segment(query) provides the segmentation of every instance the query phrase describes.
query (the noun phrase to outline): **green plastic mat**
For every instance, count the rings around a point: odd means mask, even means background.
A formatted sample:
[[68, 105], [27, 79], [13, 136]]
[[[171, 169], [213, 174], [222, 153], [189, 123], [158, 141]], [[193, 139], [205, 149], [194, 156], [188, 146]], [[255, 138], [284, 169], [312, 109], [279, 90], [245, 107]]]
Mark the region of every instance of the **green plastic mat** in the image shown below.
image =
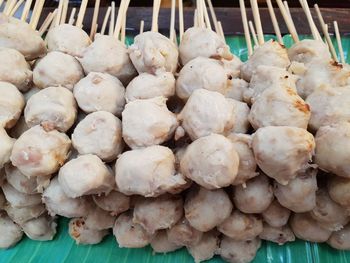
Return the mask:
[[[61, 218], [59, 221], [58, 233], [53, 241], [44, 242], [32, 241], [26, 237], [14, 247], [6, 250], [0, 250], [0, 263], [73, 263], [77, 262], [82, 263], [173, 263], [194, 262], [191, 257], [187, 252], [185, 248], [165, 255], [161, 254], [153, 254], [152, 250], [149, 246], [142, 249], [124, 249], [119, 248], [113, 236], [106, 237], [102, 243], [95, 245], [76, 245], [68, 234], [68, 219]], [[269, 242], [263, 242], [261, 247], [253, 263], [309, 263], [313, 262], [318, 263], [326, 263], [330, 262], [339, 263], [345, 263], [350, 262], [350, 252], [336, 250], [331, 248], [326, 244], [316, 244], [299, 240], [282, 246]], [[243, 37], [227, 37], [227, 42], [230, 46], [233, 53], [245, 61], [247, 57], [246, 45]], [[346, 54], [350, 49], [350, 38], [343, 38], [342, 40], [345, 56], [348, 62], [350, 58]], [[284, 42], [287, 47], [291, 46], [293, 42], [289, 36], [284, 36]], [[212, 262], [223, 262], [218, 256], [209, 261]], [[272, 36], [266, 36], [266, 39], [275, 38]], [[132, 39], [128, 39], [130, 44]]]

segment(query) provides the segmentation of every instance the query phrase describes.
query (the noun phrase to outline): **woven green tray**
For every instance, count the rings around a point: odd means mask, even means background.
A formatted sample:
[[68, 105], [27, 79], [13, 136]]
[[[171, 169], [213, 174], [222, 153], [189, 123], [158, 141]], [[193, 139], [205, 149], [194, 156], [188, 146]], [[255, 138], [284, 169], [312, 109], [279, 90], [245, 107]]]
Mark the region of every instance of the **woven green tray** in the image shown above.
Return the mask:
[[[120, 249], [112, 235], [105, 238], [103, 242], [97, 245], [83, 245], [77, 246], [68, 234], [68, 220], [61, 218], [59, 221], [58, 233], [53, 241], [43, 242], [33, 241], [25, 237], [21, 242], [14, 247], [7, 250], [0, 250], [0, 263], [73, 263], [77, 262], [82, 263], [156, 263], [173, 263], [194, 262], [185, 248], [165, 255], [161, 254], [153, 255], [151, 247], [147, 247], [143, 249]], [[287, 263], [291, 262], [296, 263], [325, 263], [329, 262], [340, 263], [345, 263], [350, 262], [350, 252], [340, 251], [331, 248], [326, 244], [316, 244], [299, 240], [282, 246], [269, 242], [263, 242], [262, 246], [253, 262], [258, 263]], [[247, 57], [246, 47], [244, 37], [227, 37], [227, 41], [230, 46], [232, 51], [244, 61]], [[347, 57], [347, 51], [350, 50], [350, 38], [345, 38], [342, 40], [345, 53], [345, 57]], [[284, 41], [288, 48], [293, 42], [289, 36], [285, 36]], [[223, 262], [219, 257], [216, 257], [209, 262]], [[267, 40], [273, 36], [266, 36]]]

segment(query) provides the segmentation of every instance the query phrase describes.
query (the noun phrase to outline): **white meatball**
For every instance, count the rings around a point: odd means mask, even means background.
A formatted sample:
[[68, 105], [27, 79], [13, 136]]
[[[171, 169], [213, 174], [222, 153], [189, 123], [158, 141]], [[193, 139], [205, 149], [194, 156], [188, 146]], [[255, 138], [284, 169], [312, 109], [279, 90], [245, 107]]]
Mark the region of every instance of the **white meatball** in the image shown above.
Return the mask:
[[107, 73], [112, 75], [116, 77], [125, 85], [136, 75], [136, 71], [130, 60], [125, 44], [119, 41], [112, 36], [97, 34], [93, 43], [83, 51], [82, 58], [79, 59], [86, 74], [88, 74], [91, 72], [96, 72]]
[[126, 143], [132, 149], [150, 146], [153, 145], [161, 144], [171, 138], [177, 126], [177, 120], [175, 114], [169, 111], [166, 105], [166, 98], [162, 97], [155, 97], [155, 98], [143, 100], [135, 100], [128, 103], [125, 108], [122, 114], [122, 130], [123, 138]]
[[281, 205], [295, 212], [299, 213], [309, 211], [315, 207], [316, 203], [316, 198], [317, 182], [316, 178], [317, 170], [308, 170], [305, 172], [301, 173], [296, 177], [289, 181], [288, 185], [283, 185], [276, 182], [274, 184], [274, 194]]
[[270, 177], [274, 179], [281, 184], [285, 185], [297, 175], [298, 171], [302, 170], [308, 167], [308, 163], [311, 159], [315, 148], [315, 143], [313, 135], [302, 128], [283, 126], [277, 127], [271, 126], [258, 129], [253, 136], [252, 146], [256, 161], [261, 170]]
[[2, 13], [0, 15], [0, 46], [15, 49], [22, 53], [27, 60], [33, 60], [44, 55], [46, 52], [46, 46], [44, 41], [40, 35], [36, 30], [33, 30], [29, 24], [14, 17], [9, 17]]
[[38, 186], [37, 177], [28, 177], [26, 176], [22, 173], [15, 167], [11, 164], [6, 164], [8, 165], [5, 165], [6, 178], [8, 183], [18, 191], [27, 194], [33, 194], [38, 193]]
[[[1, 59], [0, 68], [0, 81], [8, 82], [16, 86], [19, 90], [23, 92], [29, 89], [31, 83], [33, 78], [33, 74], [30, 68], [30, 66], [26, 61], [23, 55], [16, 50], [2, 47], [0, 47], [0, 61]], [[1, 28], [1, 22], [0, 25]]]
[[252, 76], [260, 65], [272, 66], [286, 69], [285, 68], [291, 63], [288, 57], [287, 50], [284, 46], [273, 40], [271, 40], [266, 42], [262, 45], [256, 48], [249, 60], [244, 63], [241, 67], [241, 75], [244, 80], [250, 81]]
[[188, 220], [191, 226], [200, 231], [206, 232], [212, 229], [222, 223], [225, 219], [229, 217], [233, 207], [228, 195], [224, 190], [220, 189], [212, 190], [208, 190], [204, 188], [200, 187], [200, 188], [190, 190], [186, 197], [184, 206], [185, 214], [186, 219]]
[[214, 59], [201, 57], [197, 57], [185, 65], [181, 70], [177, 79], [176, 84], [176, 95], [183, 100], [187, 100], [195, 90], [200, 89], [204, 89], [218, 92], [225, 95], [229, 91], [230, 87], [230, 80], [231, 76], [227, 72], [222, 62]]
[[91, 44], [90, 36], [82, 29], [76, 26], [68, 24], [61, 24], [54, 27], [49, 30], [46, 36], [46, 40], [49, 51], [58, 51], [69, 54], [69, 55], [79, 57], [82, 55], [83, 50]]
[[70, 220], [69, 225], [69, 235], [75, 240], [76, 244], [96, 244], [100, 243], [105, 236], [108, 235], [108, 230], [100, 230], [92, 229], [88, 228], [83, 218], [75, 218]]
[[317, 221], [312, 218], [308, 213], [299, 213], [297, 214], [293, 214], [291, 217], [290, 221], [290, 225], [296, 237], [297, 237], [304, 240], [312, 242], [324, 242], [328, 240], [332, 233], [332, 231], [322, 228]]
[[33, 240], [44, 241], [52, 240], [56, 234], [56, 230], [57, 224], [55, 220], [56, 219], [55, 217], [51, 217], [44, 215], [43, 215], [39, 217], [28, 221], [21, 225], [25, 234], [31, 239]]
[[67, 196], [73, 198], [79, 197], [84, 195], [93, 194], [109, 193], [115, 186], [114, 182], [114, 178], [111, 171], [110, 171], [100, 158], [95, 155], [89, 154], [84, 155], [80, 155], [75, 159], [69, 161], [64, 165], [63, 165], [58, 174], [58, 180]]
[[98, 111], [88, 115], [81, 121], [77, 125], [72, 135], [72, 146], [81, 154], [95, 154], [104, 161], [111, 161], [117, 158], [117, 156], [121, 153], [123, 148], [122, 133], [122, 128], [121, 121], [111, 113], [103, 111]]
[[230, 140], [221, 135], [213, 134], [212, 135], [206, 136], [196, 140], [188, 146], [185, 153], [180, 162], [180, 169], [182, 174], [194, 181], [198, 184], [208, 189], [222, 188], [232, 184], [236, 177], [238, 170], [239, 162], [239, 158], [238, 154]]
[[64, 132], [68, 131], [73, 125], [77, 115], [77, 111], [76, 104], [73, 94], [68, 90], [62, 87], [48, 87], [31, 96], [26, 105], [24, 113], [25, 119], [28, 127], [32, 127], [39, 124], [47, 131], [55, 129], [59, 131]]
[[115, 166], [116, 174], [116, 182], [119, 191], [127, 195], [136, 194], [148, 197], [152, 197], [177, 190], [188, 183], [181, 174], [176, 174], [175, 167], [175, 158], [173, 153], [169, 148], [162, 146], [149, 146], [151, 147], [124, 152], [118, 159]]
[[18, 120], [15, 126], [8, 131], [10, 136], [13, 138], [14, 138], [18, 139], [23, 133], [29, 129], [28, 125], [26, 124], [24, 116], [22, 115]]
[[174, 251], [182, 247], [181, 245], [177, 245], [173, 243], [168, 240], [167, 231], [165, 230], [158, 230], [152, 239], [150, 243], [150, 244], [152, 248], [155, 253], [166, 253]]
[[55, 51], [50, 52], [44, 57], [36, 62], [33, 72], [33, 81], [36, 86], [41, 89], [46, 88], [52, 86], [61, 86], [66, 88], [72, 90], [74, 86], [78, 81], [84, 77], [83, 69], [80, 64], [73, 56], [61, 52]]
[[173, 96], [175, 93], [175, 78], [173, 74], [168, 72], [157, 72], [155, 75], [147, 73], [142, 73], [136, 77], [130, 82], [126, 88], [125, 99], [129, 102], [138, 99], [148, 99], [156, 97], [161, 96], [168, 98]]
[[21, 227], [13, 222], [7, 215], [1, 214], [0, 217], [0, 233], [1, 231], [0, 240], [0, 248], [5, 249], [9, 248], [9, 247], [13, 246], [22, 239], [23, 233]]
[[230, 48], [225, 43], [219, 35], [210, 29], [197, 27], [191, 27], [185, 31], [180, 44], [179, 49], [180, 57], [182, 65], [184, 65], [194, 58], [199, 57], [216, 58], [220, 59], [222, 58], [230, 60], [233, 56], [230, 52]]
[[287, 242], [291, 242], [295, 241], [295, 237], [291, 229], [287, 225], [279, 227], [274, 227], [267, 224], [264, 224], [263, 231], [260, 233], [259, 238], [276, 243], [280, 245], [282, 245], [286, 243]]
[[185, 218], [183, 218], [176, 223], [173, 227], [167, 230], [167, 232], [168, 240], [173, 243], [179, 246], [189, 246], [197, 244], [201, 239], [203, 233], [193, 228]]
[[232, 128], [234, 123], [234, 110], [233, 106], [222, 94], [204, 89], [199, 89], [194, 91], [178, 116], [179, 121], [181, 122], [184, 129], [193, 140], [194, 140], [212, 133], [224, 134], [229, 132]]
[[203, 234], [199, 242], [195, 244], [187, 246], [187, 250], [191, 255], [196, 263], [198, 263], [213, 258], [218, 248], [219, 239], [218, 237], [218, 233], [216, 230], [212, 230]]
[[228, 98], [227, 101], [228, 101], [233, 105], [234, 111], [234, 115], [233, 117], [234, 121], [234, 125], [232, 129], [231, 128], [230, 133], [247, 133], [250, 127], [250, 123], [248, 119], [249, 114], [250, 110], [249, 106], [246, 103], [231, 99]]
[[177, 68], [178, 60], [179, 53], [174, 43], [168, 38], [164, 36], [157, 32], [148, 31], [138, 35], [134, 38], [134, 42], [129, 48], [129, 52], [130, 58], [139, 74], [145, 72], [153, 74], [159, 71], [163, 71], [175, 73]]
[[6, 94], [6, 96], [0, 96], [0, 127], [10, 128], [14, 127], [20, 117], [25, 104], [23, 95], [21, 93], [12, 83], [0, 81], [0, 94]]
[[133, 222], [142, 226], [148, 233], [153, 234], [158, 230], [171, 228], [174, 225], [182, 218], [183, 214], [183, 201], [181, 197], [177, 196], [173, 196], [165, 194], [159, 197], [153, 198], [140, 198], [136, 200], [133, 212]]
[[342, 206], [346, 209], [349, 210], [350, 206], [350, 193], [349, 189], [350, 185], [350, 180], [347, 178], [340, 177], [336, 176], [330, 176], [328, 183], [328, 190], [329, 194], [333, 201], [334, 201]]
[[245, 213], [261, 213], [267, 209], [273, 200], [273, 190], [271, 185], [270, 185], [268, 177], [263, 174], [258, 175], [258, 176], [246, 181], [246, 186], [238, 185], [234, 187], [233, 201], [236, 207], [241, 211]]
[[18, 138], [13, 147], [12, 153], [10, 158], [13, 165], [17, 167], [25, 176], [43, 176], [55, 173], [68, 157], [68, 152], [71, 146], [71, 142], [68, 136], [55, 130], [47, 132], [39, 125], [38, 125], [31, 128], [25, 132]]
[[246, 214], [241, 213], [239, 210], [234, 210], [230, 216], [221, 224], [219, 225], [217, 229], [226, 236], [230, 237], [236, 240], [240, 240], [244, 241], [247, 240], [251, 240], [257, 237], [263, 230], [263, 224], [261, 219], [254, 215]]
[[152, 236], [144, 230], [142, 226], [133, 222], [133, 217], [131, 212], [125, 212], [118, 217], [113, 228], [113, 233], [115, 237], [120, 248], [126, 247], [127, 248], [139, 248], [147, 246], [151, 242]]
[[1, 170], [4, 166], [4, 165], [10, 161], [11, 152], [13, 148], [14, 144], [16, 140], [12, 138], [9, 136], [4, 128], [0, 127], [0, 168]]
[[105, 195], [103, 194], [99, 195], [95, 195], [94, 194], [93, 199], [96, 205], [106, 211], [110, 212], [110, 214], [116, 216], [123, 212], [129, 210], [130, 206], [130, 197], [123, 194], [117, 191], [111, 191], [111, 192]]
[[227, 99], [228, 98], [231, 98], [239, 101], [243, 101], [244, 99], [244, 94], [247, 92], [249, 84], [244, 80], [239, 78], [235, 78], [230, 81], [230, 88], [226, 94]]
[[90, 209], [85, 219], [85, 223], [87, 228], [95, 230], [102, 230], [109, 229], [113, 228], [116, 218], [116, 217], [112, 215], [108, 212], [96, 206], [92, 209]]
[[70, 218], [75, 217], [87, 216], [91, 208], [90, 201], [91, 203], [91, 199], [86, 199], [85, 197], [79, 198], [70, 198], [66, 195], [58, 181], [58, 177], [54, 177], [51, 181], [48, 187], [44, 191], [42, 196], [42, 200], [51, 216], [59, 215]]
[[41, 203], [41, 195], [39, 194], [33, 194], [29, 195], [29, 194], [22, 193], [18, 191], [8, 183], [5, 183], [2, 187], [6, 199], [11, 206], [14, 207], [18, 208], [32, 206], [37, 205]]
[[33, 219], [37, 218], [46, 212], [45, 206], [42, 204], [37, 204], [37, 205], [25, 207], [13, 207], [10, 205], [6, 205], [5, 209], [9, 217], [16, 223], [20, 225], [22, 225], [26, 222]]
[[79, 106], [84, 112], [89, 113], [97, 111], [107, 111], [120, 117], [124, 108], [125, 102], [125, 89], [120, 81], [115, 77], [111, 75], [106, 73], [90, 72], [87, 76], [79, 81], [74, 87], [74, 96]]
[[350, 234], [350, 225], [347, 225], [342, 229], [338, 231], [332, 233], [332, 234], [328, 240], [327, 243], [332, 247], [339, 250], [350, 250], [350, 238], [349, 240]]
[[220, 242], [220, 246], [217, 252], [222, 258], [228, 262], [235, 263], [249, 263], [254, 259], [257, 252], [261, 245], [261, 241], [258, 237], [252, 240], [244, 241], [237, 241], [231, 238], [224, 236]]
[[240, 69], [243, 64], [243, 63], [240, 59], [240, 58], [232, 54], [232, 59], [221, 59], [221, 61], [223, 64], [227, 72], [230, 76], [229, 79], [235, 79], [239, 78], [240, 74]]
[[288, 55], [291, 61], [295, 61], [303, 63], [308, 63], [312, 61], [313, 60], [318, 59], [326, 61], [328, 61], [331, 59], [331, 55], [328, 47], [322, 40], [304, 39], [293, 45], [288, 49]]
[[331, 199], [326, 189], [321, 188], [316, 191], [316, 206], [310, 211], [310, 215], [317, 221], [319, 222], [321, 227], [328, 229], [332, 231], [337, 231], [341, 229], [348, 223], [350, 219], [349, 219], [347, 211], [342, 207]]
[[291, 211], [284, 207], [275, 199], [266, 210], [262, 212], [262, 216], [264, 220], [269, 226], [277, 228], [281, 227], [287, 224], [289, 218], [291, 213]]
[[234, 147], [238, 154], [239, 158], [239, 163], [238, 172], [236, 177], [232, 184], [235, 185], [245, 184], [246, 181], [258, 175], [256, 171], [257, 166], [253, 152], [250, 146], [252, 139], [251, 135], [237, 134], [231, 134], [226, 138], [230, 139]]

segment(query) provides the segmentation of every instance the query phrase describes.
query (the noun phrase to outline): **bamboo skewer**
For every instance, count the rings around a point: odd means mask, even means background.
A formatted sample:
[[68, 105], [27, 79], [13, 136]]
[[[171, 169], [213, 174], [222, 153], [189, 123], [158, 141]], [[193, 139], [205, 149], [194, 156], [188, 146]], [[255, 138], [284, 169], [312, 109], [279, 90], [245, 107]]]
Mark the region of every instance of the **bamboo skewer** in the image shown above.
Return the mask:
[[30, 24], [33, 29], [36, 29], [38, 23], [41, 15], [41, 11], [42, 12], [45, 1], [46, 0], [39, 0], [35, 3], [38, 3], [37, 9], [33, 12]]
[[226, 43], [226, 41], [222, 25], [220, 21], [218, 21], [217, 24], [218, 29], [218, 33], [222, 38], [225, 43]]
[[272, 5], [271, 0], [266, 0], [269, 12], [272, 22], [273, 26], [277, 39], [280, 44], [283, 44], [283, 39], [280, 30], [275, 13]]
[[253, 15], [255, 26], [257, 33], [258, 41], [259, 45], [265, 44], [264, 43], [264, 37], [262, 27], [259, 10], [258, 7], [257, 0], [250, 0], [253, 13]]
[[183, 9], [183, 4], [182, 0], [180, 0], [178, 1], [178, 5], [179, 11], [178, 9], [179, 15], [179, 26], [180, 42], [181, 42], [183, 34], [184, 34], [184, 26]]
[[60, 0], [59, 2], [57, 16], [56, 14], [55, 22], [51, 25], [54, 26], [58, 26], [60, 23], [62, 11], [63, 5], [63, 0]]
[[169, 37], [171, 41], [175, 41], [174, 33], [175, 33], [174, 29], [175, 25], [175, 0], [171, 0], [171, 11], [170, 28]]
[[[13, 16], [17, 11], [19, 7], [23, 4], [24, 0], [20, 0], [20, 2], [19, 0], [11, 11], [9, 15], [9, 16]], [[0, 3], [0, 8], [2, 4], [3, 3]]]
[[4, 0], [0, 0], [0, 9], [2, 5]]
[[100, 34], [101, 33], [103, 35], [104, 35], [108, 20], [109, 20], [109, 18], [111, 11], [111, 7], [109, 6], [106, 12], [103, 22], [101, 30]]
[[126, 20], [127, 14], [126, 16], [127, 8], [125, 8], [125, 13], [124, 11], [122, 20], [121, 35], [121, 42], [125, 44], [126, 44]]
[[154, 0], [153, 5], [152, 23], [151, 31], [156, 32], [158, 32], [158, 19], [160, 8], [161, 0]]
[[[111, 12], [109, 28], [109, 33], [108, 33], [111, 37], [114, 33], [114, 31], [115, 25], [114, 27], [115, 19], [115, 3], [113, 0], [111, 3]], [[118, 14], [121, 9], [122, 11], [122, 5], [123, 1], [122, 1], [118, 11]]]
[[65, 24], [66, 22], [67, 14], [68, 10], [69, 0], [64, 0], [62, 10], [60, 22], [60, 24]]
[[291, 14], [288, 3], [287, 1], [283, 1], [284, 6], [286, 11], [290, 18], [292, 17]]
[[21, 17], [22, 22], [23, 21], [26, 21], [30, 8], [32, 1], [33, 0], [27, 0], [24, 7]]
[[252, 48], [251, 39], [250, 37], [248, 24], [246, 12], [244, 1], [245, 0], [239, 0], [240, 5], [240, 9], [241, 13], [243, 27], [245, 36], [246, 44], [247, 44], [248, 56], [249, 57], [251, 56], [253, 52]]
[[144, 31], [144, 20], [141, 20], [140, 23], [140, 33], [141, 35]]
[[6, 4], [3, 12], [5, 15], [9, 15], [16, 4], [16, 0], [8, 0]]
[[[215, 11], [213, 7], [212, 1], [211, 0], [207, 0], [207, 1], [211, 15], [214, 25], [215, 31], [218, 33], [220, 33], [219, 23], [216, 16]], [[221, 25], [221, 22], [220, 23]]]
[[276, 1], [278, 5], [284, 20], [291, 35], [293, 40], [295, 43], [299, 42], [299, 38], [292, 19], [288, 14], [286, 10], [284, 5], [281, 0], [276, 0]]
[[[117, 16], [117, 20], [115, 24], [113, 35], [115, 38], [119, 39], [119, 36], [122, 26], [124, 14], [126, 11], [128, 3], [126, 3], [126, 0], [122, 0], [120, 4]], [[113, 8], [112, 9], [113, 11]]]
[[300, 3], [306, 15], [311, 31], [312, 34], [314, 39], [317, 40], [321, 40], [321, 38], [316, 26], [313, 20], [310, 9], [306, 0], [299, 0]]
[[193, 15], [194, 23], [194, 27], [198, 27], [198, 17], [197, 19], [198, 15], [198, 11], [196, 8], [194, 11], [194, 17]]
[[76, 26], [82, 28], [83, 26], [83, 21], [85, 14], [88, 1], [89, 0], [82, 0], [79, 11], [76, 23]]
[[250, 22], [249, 20], [248, 25], [249, 23], [250, 32], [253, 38], [254, 44], [254, 46], [259, 46], [259, 44], [256, 34], [256, 30], [255, 32], [254, 26], [251, 20]]
[[38, 32], [42, 36], [46, 30], [47, 30], [50, 25], [54, 20], [56, 15], [57, 15], [58, 9], [55, 9], [54, 12], [50, 12], [41, 26]]
[[90, 35], [90, 39], [94, 39], [95, 34], [97, 31], [97, 22], [99, 11], [100, 4], [100, 0], [96, 0], [95, 3], [94, 9], [92, 22], [91, 26]]
[[197, 11], [198, 9], [197, 14], [198, 24], [200, 28], [205, 28], [204, 15], [204, 11], [202, 3], [202, 0], [197, 0]]
[[211, 31], [212, 29], [209, 17], [208, 11], [206, 5], [205, 0], [201, 0], [202, 4], [201, 2], [202, 6], [204, 15], [204, 17], [206, 27], [210, 29]]
[[69, 19], [68, 24], [73, 25], [74, 23], [74, 19], [76, 11], [76, 8], [73, 8], [70, 15]]
[[334, 21], [333, 24], [334, 24], [334, 28], [337, 42], [339, 54], [340, 54], [340, 59], [342, 64], [343, 64], [347, 63], [345, 62], [345, 58], [342, 44], [340, 34], [338, 25], [337, 21]]

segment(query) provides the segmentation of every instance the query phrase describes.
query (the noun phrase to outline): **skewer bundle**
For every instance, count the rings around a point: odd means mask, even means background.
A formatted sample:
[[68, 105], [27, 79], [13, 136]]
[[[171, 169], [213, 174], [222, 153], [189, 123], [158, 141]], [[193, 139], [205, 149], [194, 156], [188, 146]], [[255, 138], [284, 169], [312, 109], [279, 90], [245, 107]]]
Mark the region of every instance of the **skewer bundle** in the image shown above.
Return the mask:
[[[108, 9], [101, 25], [97, 25], [100, 1], [96, 1], [89, 34], [82, 29], [88, 0], [82, 1], [79, 10], [74, 9], [68, 14], [68, 0], [61, 0], [57, 9], [49, 13], [41, 27], [37, 28], [44, 1], [36, 1], [32, 16], [27, 19], [31, 1], [27, 0], [20, 20], [12, 17], [23, 1], [8, 0], [0, 18], [0, 58], [7, 63], [0, 64], [0, 93], [7, 95], [0, 97], [0, 228], [2, 232], [0, 247], [7, 248], [18, 242], [24, 233], [34, 240], [51, 240], [56, 232], [57, 216], [70, 217], [69, 234], [79, 244], [97, 244], [112, 230], [120, 247], [140, 248], [150, 244], [156, 253], [167, 253], [185, 246], [197, 263], [217, 255], [230, 262], [251, 262], [261, 244], [261, 239], [283, 244], [299, 238], [314, 242], [326, 242], [338, 249], [350, 249], [348, 179], [350, 175], [348, 164], [349, 133], [348, 88], [350, 72], [344, 58], [337, 23], [335, 27], [342, 65], [338, 60], [319, 7], [315, 6], [327, 45], [322, 41], [306, 0], [300, 0], [314, 40], [299, 40], [287, 2], [276, 1], [295, 43], [289, 50], [285, 48], [271, 1], [267, 3], [278, 41], [265, 41], [257, 1], [252, 0], [253, 21], [248, 21], [243, 1], [240, 2], [249, 59], [244, 63], [231, 53], [225, 41], [222, 25], [216, 16], [211, 1], [197, 0], [193, 26], [184, 31], [182, 1], [179, 0], [179, 47], [175, 30], [176, 0], [172, 1], [169, 38], [157, 32], [160, 0], [154, 0], [151, 31], [146, 31], [141, 20], [140, 33], [129, 48], [125, 43], [126, 18], [130, 0], [122, 0], [117, 13], [114, 1]], [[41, 37], [47, 31], [45, 42]]]

